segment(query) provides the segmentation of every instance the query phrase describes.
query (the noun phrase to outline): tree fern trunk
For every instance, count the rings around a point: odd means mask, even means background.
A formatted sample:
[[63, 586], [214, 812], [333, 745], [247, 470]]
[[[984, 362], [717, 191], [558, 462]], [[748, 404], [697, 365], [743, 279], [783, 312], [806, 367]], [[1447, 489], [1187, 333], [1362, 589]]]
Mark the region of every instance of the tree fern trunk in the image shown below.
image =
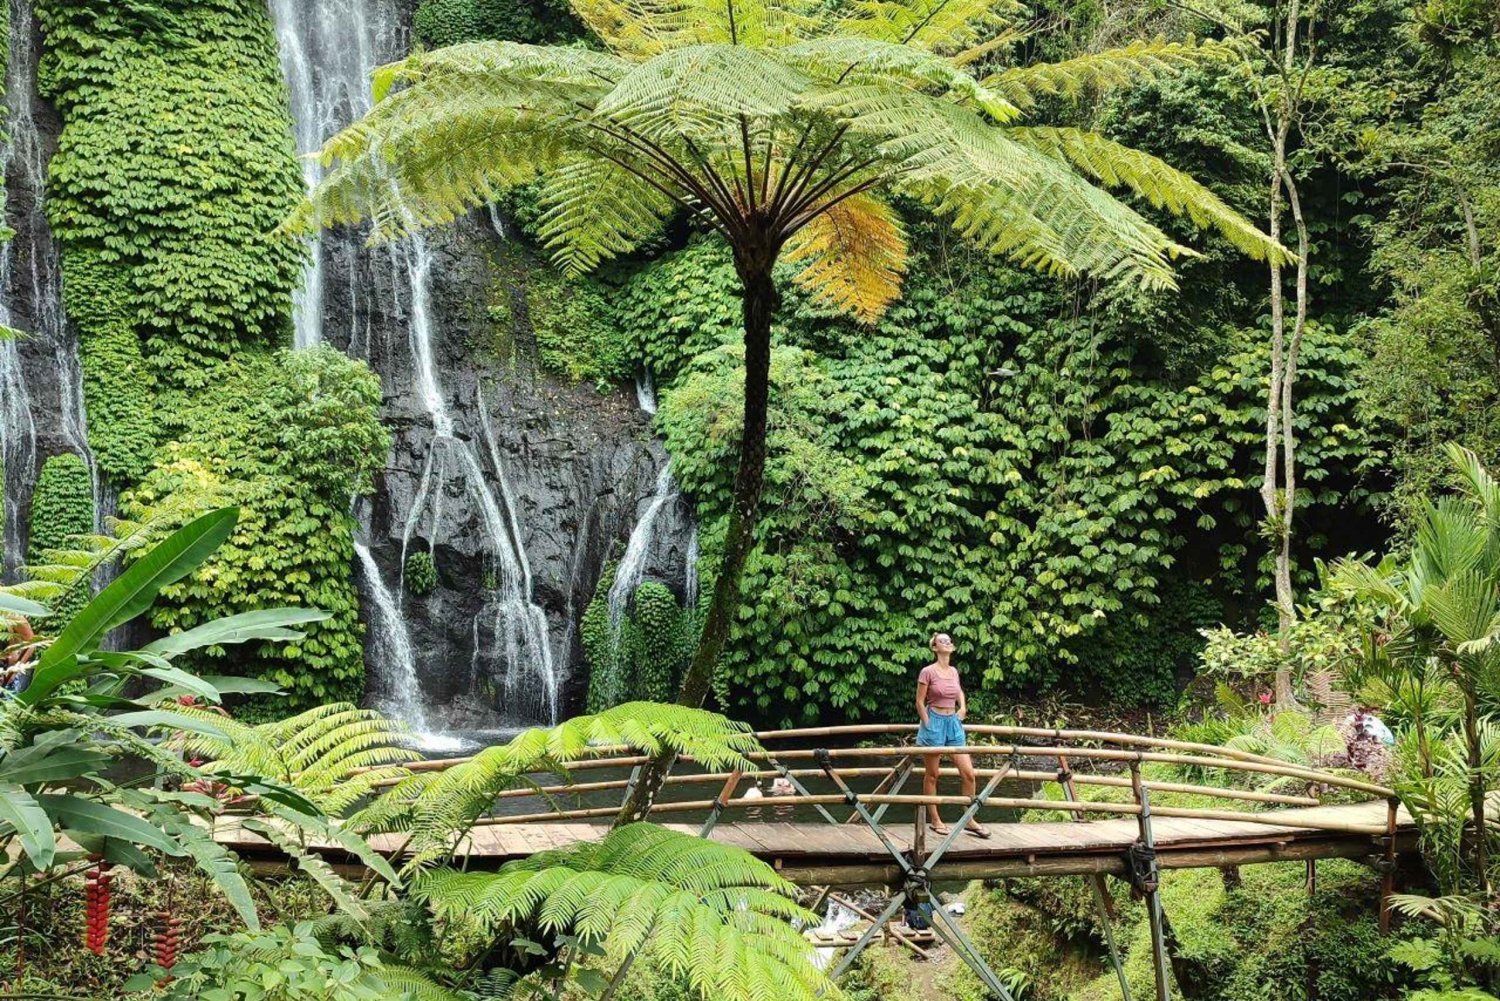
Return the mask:
[[[780, 300], [771, 272], [775, 249], [737, 254], [737, 265], [742, 283], [745, 349], [744, 419], [738, 464], [723, 556], [695, 654], [684, 676], [677, 701], [684, 706], [701, 707], [710, 692], [714, 670], [726, 644], [739, 604], [739, 585], [748, 555], [753, 547], [765, 467], [771, 325]], [[619, 825], [643, 819], [648, 814], [676, 756], [666, 752], [647, 763], [615, 823]]]

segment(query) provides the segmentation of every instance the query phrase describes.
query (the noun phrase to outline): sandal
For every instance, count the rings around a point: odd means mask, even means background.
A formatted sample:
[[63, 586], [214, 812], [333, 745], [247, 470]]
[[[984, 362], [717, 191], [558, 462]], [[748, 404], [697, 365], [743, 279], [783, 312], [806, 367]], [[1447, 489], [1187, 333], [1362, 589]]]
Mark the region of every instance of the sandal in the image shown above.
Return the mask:
[[933, 824], [929, 822], [927, 826], [930, 831], [940, 836], [945, 836], [950, 833], [950, 829], [943, 825], [937, 824]]
[[965, 834], [975, 837], [981, 840], [989, 840], [991, 837], [991, 832], [986, 828], [981, 825], [976, 826], [969, 826], [965, 828]]

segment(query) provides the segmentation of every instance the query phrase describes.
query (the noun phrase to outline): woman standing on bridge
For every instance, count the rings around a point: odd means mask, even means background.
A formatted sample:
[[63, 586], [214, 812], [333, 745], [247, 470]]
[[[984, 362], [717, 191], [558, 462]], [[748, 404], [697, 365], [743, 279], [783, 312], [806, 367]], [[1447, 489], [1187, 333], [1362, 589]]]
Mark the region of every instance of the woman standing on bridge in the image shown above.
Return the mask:
[[[947, 633], [934, 633], [930, 645], [937, 660], [922, 669], [918, 679], [916, 705], [920, 723], [916, 742], [918, 746], [964, 748], [966, 740], [962, 723], [967, 713], [966, 701], [957, 669], [949, 662], [955, 647]], [[971, 800], [975, 793], [976, 777], [969, 753], [955, 753], [952, 758], [959, 773], [962, 794]], [[924, 755], [924, 795], [936, 796], [942, 755]], [[938, 807], [934, 804], [927, 806], [929, 827], [940, 836], [950, 832], [942, 821]], [[990, 833], [976, 820], [971, 820], [964, 833], [987, 839]]]

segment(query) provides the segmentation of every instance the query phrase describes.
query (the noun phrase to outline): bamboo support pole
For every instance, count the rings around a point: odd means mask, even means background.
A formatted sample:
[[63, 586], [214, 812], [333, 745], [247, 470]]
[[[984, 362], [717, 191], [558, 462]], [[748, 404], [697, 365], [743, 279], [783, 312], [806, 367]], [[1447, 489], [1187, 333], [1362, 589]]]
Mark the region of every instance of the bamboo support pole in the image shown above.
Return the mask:
[[[903, 933], [887, 926], [887, 933], [901, 944], [925, 960], [931, 960], [931, 955]], [[876, 916], [860, 907], [851, 900], [839, 894], [830, 893], [828, 897], [866, 920], [872, 922], [877, 920]]]
[[1394, 892], [1397, 849], [1397, 840], [1396, 835], [1399, 800], [1392, 795], [1387, 802], [1386, 842], [1383, 863], [1382, 885], [1379, 914], [1379, 932], [1382, 937], [1389, 935], [1391, 921], [1391, 898]]

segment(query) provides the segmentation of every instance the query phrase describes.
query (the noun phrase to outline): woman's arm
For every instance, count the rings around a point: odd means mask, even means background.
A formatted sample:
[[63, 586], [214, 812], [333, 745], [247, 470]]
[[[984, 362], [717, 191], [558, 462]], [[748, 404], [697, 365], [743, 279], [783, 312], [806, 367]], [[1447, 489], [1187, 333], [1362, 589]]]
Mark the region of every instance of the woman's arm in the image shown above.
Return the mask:
[[922, 726], [928, 725], [928, 716], [926, 704], [926, 700], [928, 685], [927, 680], [919, 680], [917, 688], [916, 701], [917, 713]]
[[966, 701], [966, 697], [960, 680], [957, 704], [957, 719], [962, 722], [966, 719], [967, 710]]

